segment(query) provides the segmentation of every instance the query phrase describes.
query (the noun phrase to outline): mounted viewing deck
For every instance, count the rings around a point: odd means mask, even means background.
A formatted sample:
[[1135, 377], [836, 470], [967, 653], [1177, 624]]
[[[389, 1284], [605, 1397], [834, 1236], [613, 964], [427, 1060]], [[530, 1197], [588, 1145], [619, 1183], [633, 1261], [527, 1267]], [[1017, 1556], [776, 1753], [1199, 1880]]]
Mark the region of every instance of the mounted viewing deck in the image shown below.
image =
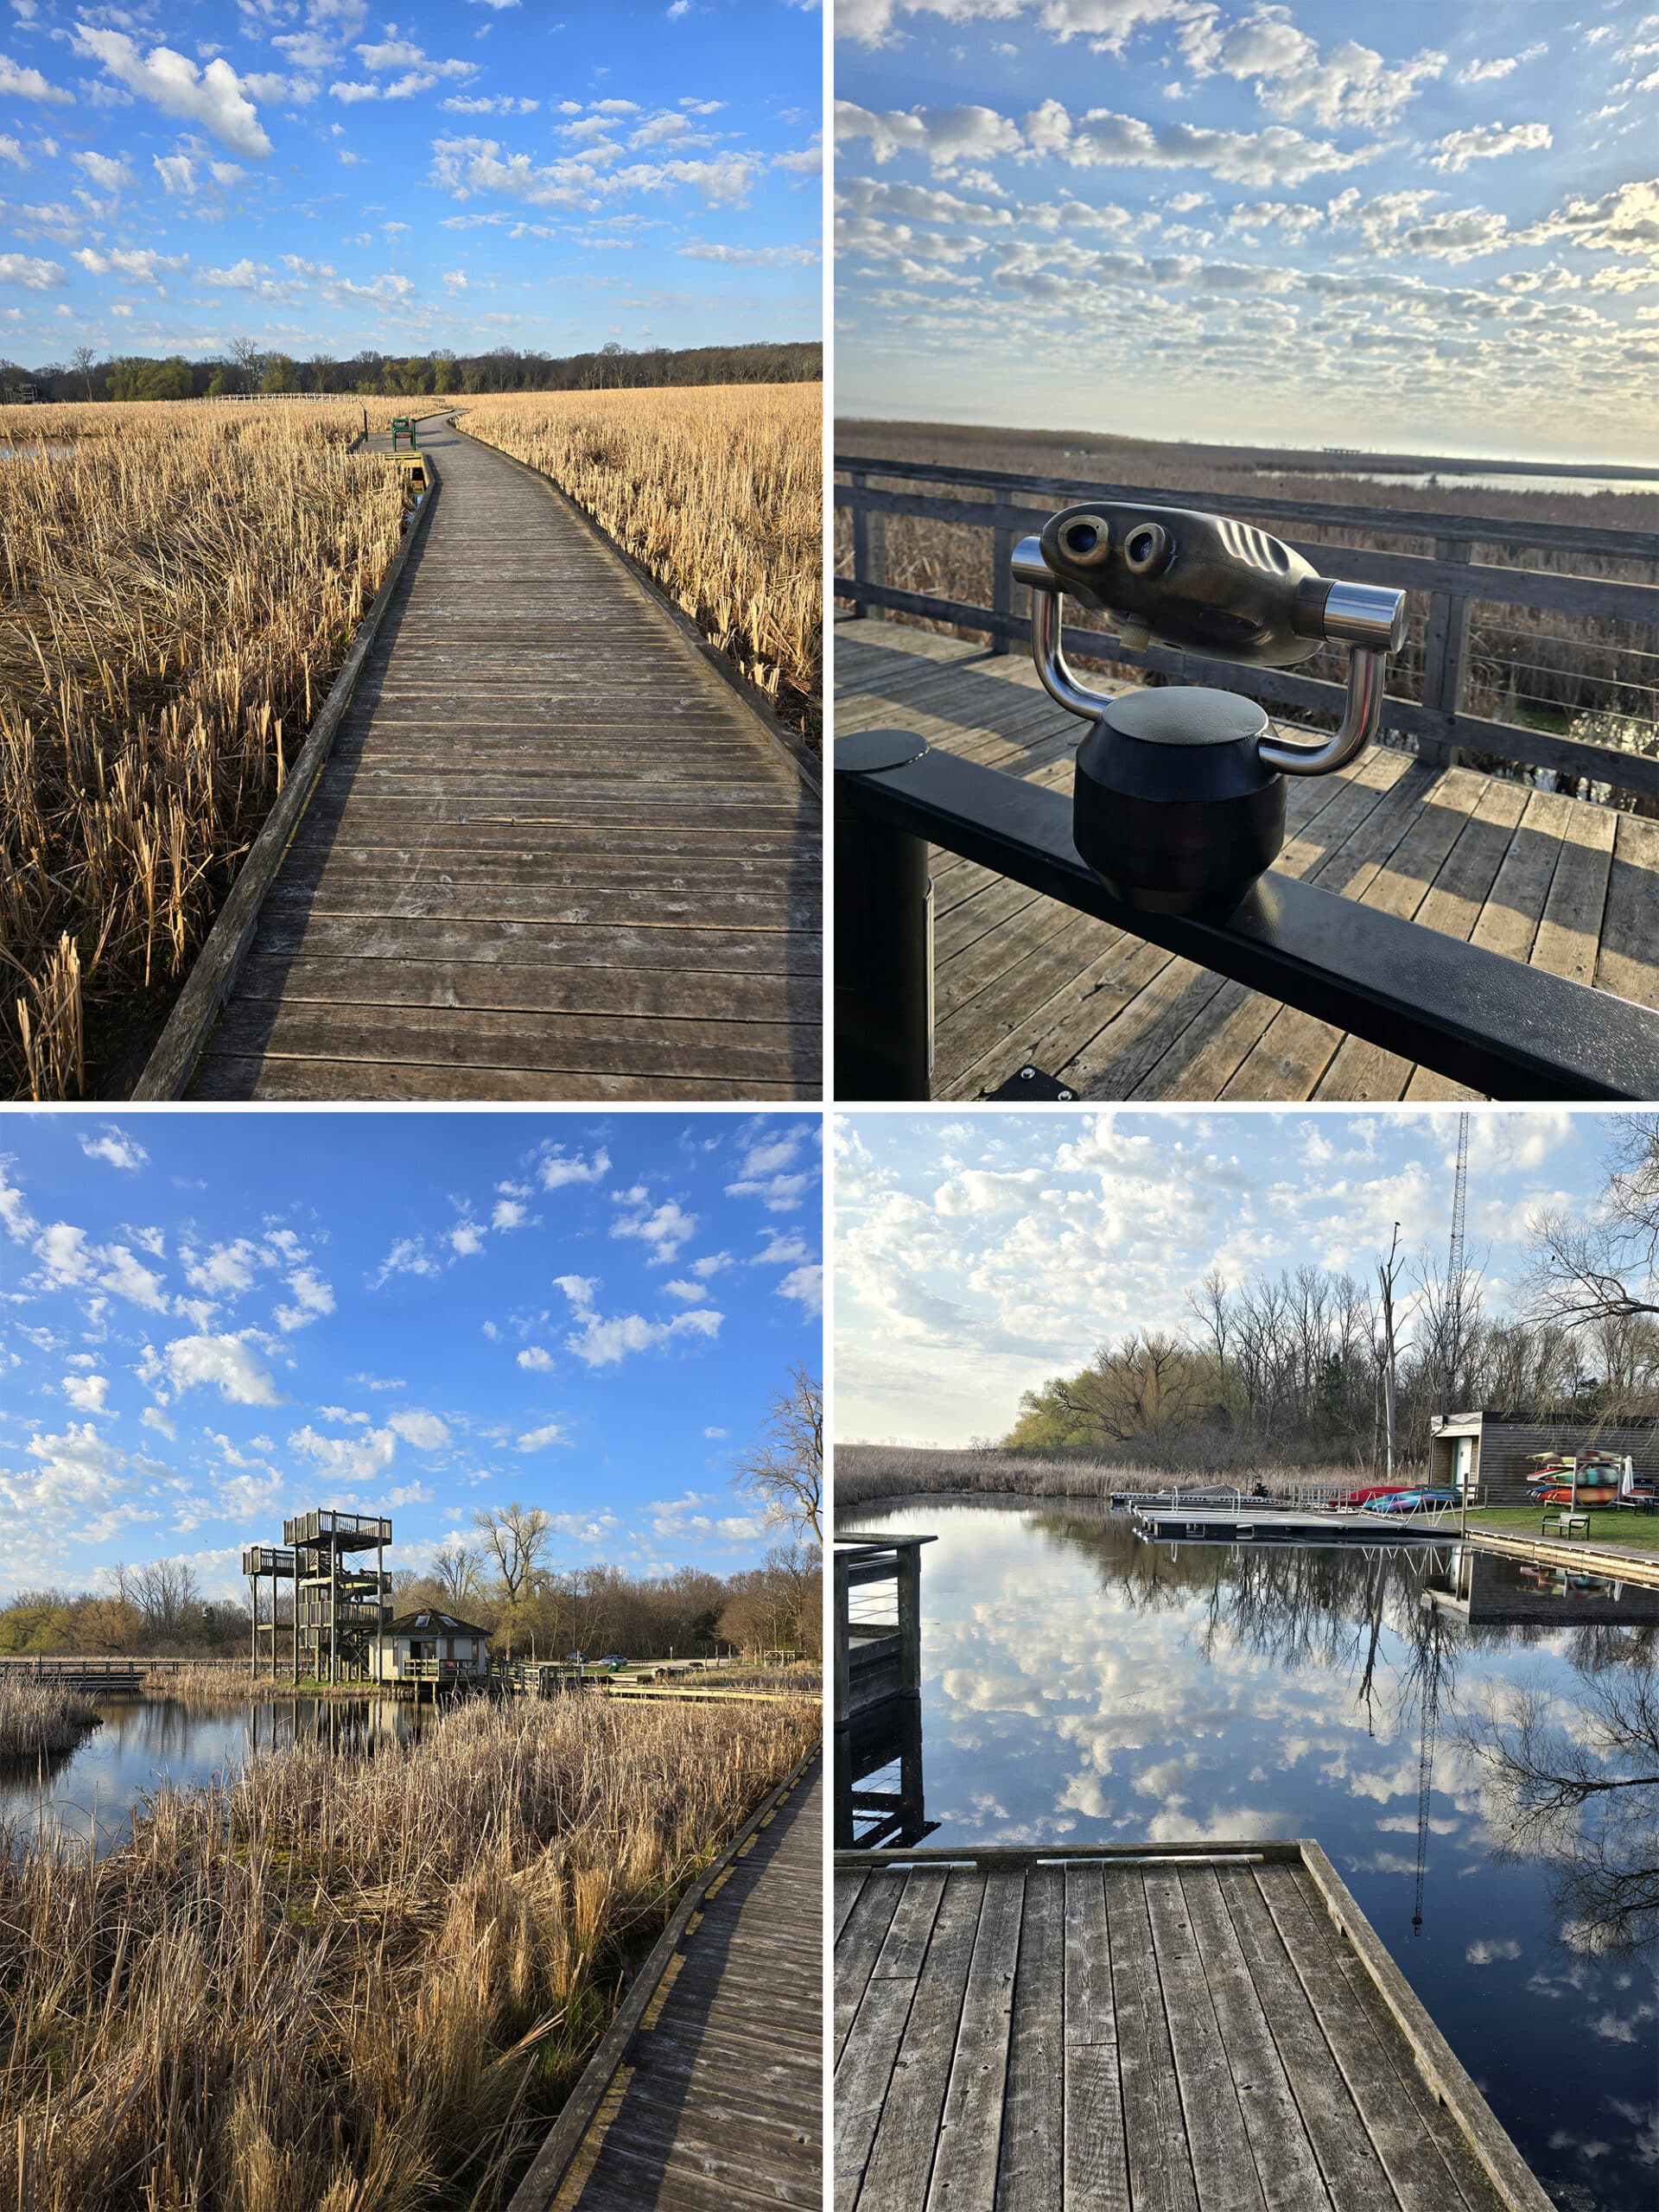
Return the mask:
[[[1075, 499], [1203, 506], [1202, 496], [894, 461], [839, 459], [836, 501], [851, 518], [852, 572], [835, 583], [855, 618], [836, 630], [838, 842], [849, 883], [868, 882], [866, 945], [844, 925], [837, 948], [837, 1096], [1294, 1099], [1648, 1097], [1659, 1074], [1659, 535], [1227, 495], [1228, 513], [1293, 531], [1278, 556], [1351, 581], [1354, 590], [1406, 594], [1407, 617], [1379, 707], [1382, 741], [1329, 773], [1288, 776], [1285, 847], [1238, 907], [1198, 929], [1185, 916], [1149, 916], [1108, 893], [1072, 843], [1071, 799], [1084, 707], [1056, 703], [1020, 650], [1030, 641], [1026, 534]], [[1334, 646], [1321, 643], [1306, 668], [1243, 664], [1116, 637], [1071, 598], [1043, 624], [1054, 648], [1110, 666], [1109, 698], [1134, 699], [1142, 671], [1230, 692], [1281, 716], [1344, 715]], [[931, 550], [955, 576], [977, 531], [990, 577], [982, 600], [899, 588], [888, 579], [893, 558]], [[1500, 761], [1595, 795], [1595, 801], [1483, 772]], [[979, 634], [984, 644], [889, 619], [901, 613]], [[1263, 745], [1324, 737], [1292, 719]], [[931, 959], [918, 886], [933, 880]], [[1433, 556], [1391, 549], [1389, 538], [1432, 543]]]
[[429, 415], [418, 429], [427, 497], [336, 734], [286, 841], [261, 859], [262, 880], [208, 942], [138, 1095], [223, 1099], [545, 1100], [792, 1098], [820, 1090], [821, 841], [819, 798], [795, 757], [696, 635], [556, 488], [504, 454]]
[[1547, 2212], [1550, 2202], [1316, 1843], [1274, 1840], [1044, 1852], [1004, 1849], [836, 1854], [836, 2203], [838, 2212], [914, 2212], [958, 2203], [995, 2212], [1049, 2212], [1073, 2205], [1205, 2212]]

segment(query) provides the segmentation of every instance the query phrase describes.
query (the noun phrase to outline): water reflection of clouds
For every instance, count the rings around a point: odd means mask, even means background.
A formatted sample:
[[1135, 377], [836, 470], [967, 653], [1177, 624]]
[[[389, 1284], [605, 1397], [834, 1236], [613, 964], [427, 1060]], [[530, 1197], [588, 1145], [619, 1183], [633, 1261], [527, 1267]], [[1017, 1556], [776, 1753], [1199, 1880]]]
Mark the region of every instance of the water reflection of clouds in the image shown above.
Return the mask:
[[[1656, 2011], [1650, 1972], [1600, 1958], [1551, 1897], [1546, 1866], [1503, 1862], [1504, 1811], [1459, 1722], [1542, 1683], [1553, 1713], [1582, 1739], [1582, 1638], [1572, 1629], [1477, 1631], [1418, 1605], [1419, 1568], [1391, 1567], [1370, 1700], [1359, 1694], [1370, 1624], [1363, 1613], [1368, 1568], [1338, 1554], [1252, 1558], [1185, 1548], [1178, 1559], [1135, 1546], [1122, 1517], [1086, 1508], [945, 1508], [932, 1501], [882, 1521], [939, 1536], [924, 1554], [924, 1722], [929, 1807], [942, 1845], [1209, 1841], [1310, 1834], [1323, 1842], [1403, 1969], [1563, 2206], [1649, 2212], [1659, 2132], [1651, 2092]], [[1433, 1756], [1423, 1934], [1413, 1936], [1421, 1692], [1428, 1656], [1445, 1657], [1440, 1734]]]

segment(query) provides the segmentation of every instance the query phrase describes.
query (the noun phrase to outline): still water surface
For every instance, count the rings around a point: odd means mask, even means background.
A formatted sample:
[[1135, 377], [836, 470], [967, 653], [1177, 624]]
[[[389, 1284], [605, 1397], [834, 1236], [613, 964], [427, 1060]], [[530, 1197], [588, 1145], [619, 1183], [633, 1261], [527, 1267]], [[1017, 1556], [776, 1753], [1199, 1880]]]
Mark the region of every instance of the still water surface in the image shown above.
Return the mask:
[[[1505, 1853], [1515, 1830], [1503, 1793], [1468, 1737], [1478, 1717], [1517, 1688], [1535, 1691], [1569, 1733], [1580, 1730], [1602, 1681], [1650, 1683], [1659, 1645], [1659, 1602], [1652, 1592], [1560, 1591], [1491, 1559], [1459, 1561], [1450, 1549], [1142, 1544], [1122, 1516], [1081, 1502], [955, 1504], [931, 1501], [866, 1510], [849, 1527], [937, 1536], [922, 1555], [923, 1766], [930, 1846], [1311, 1837], [1320, 1841], [1432, 2015], [1557, 2203], [1570, 2212], [1651, 2212], [1659, 2198], [1659, 1961], [1651, 1944], [1611, 1955], [1585, 1931], [1605, 1903], [1577, 1852]], [[1659, 1790], [1620, 1797], [1616, 1851], [1659, 1837]], [[1418, 1803], [1427, 1710], [1431, 1786], [1421, 1832]], [[1419, 1834], [1424, 1858], [1420, 1926], [1415, 1924]]]
[[10, 1825], [20, 1836], [47, 1828], [93, 1840], [102, 1853], [129, 1836], [131, 1813], [145, 1796], [165, 1786], [190, 1787], [238, 1766], [251, 1750], [321, 1738], [348, 1752], [371, 1750], [381, 1741], [403, 1741], [430, 1719], [433, 1707], [385, 1700], [301, 1699], [264, 1701], [246, 1707], [200, 1708], [167, 1700], [112, 1700], [101, 1702], [102, 1723], [72, 1753], [42, 1764], [0, 1764], [0, 1829]]

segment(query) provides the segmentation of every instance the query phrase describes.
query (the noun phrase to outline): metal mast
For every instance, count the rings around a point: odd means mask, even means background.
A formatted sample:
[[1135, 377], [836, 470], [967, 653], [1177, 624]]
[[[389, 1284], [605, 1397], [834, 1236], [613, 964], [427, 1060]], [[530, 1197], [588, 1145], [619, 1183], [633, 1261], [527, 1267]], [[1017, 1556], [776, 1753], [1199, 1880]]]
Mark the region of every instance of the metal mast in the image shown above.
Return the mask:
[[1457, 1155], [1448, 1261], [1447, 1296], [1440, 1382], [1440, 1414], [1443, 1425], [1450, 1412], [1449, 1397], [1455, 1364], [1461, 1349], [1463, 1312], [1467, 1173], [1470, 1116], [1467, 1111], [1459, 1113]]

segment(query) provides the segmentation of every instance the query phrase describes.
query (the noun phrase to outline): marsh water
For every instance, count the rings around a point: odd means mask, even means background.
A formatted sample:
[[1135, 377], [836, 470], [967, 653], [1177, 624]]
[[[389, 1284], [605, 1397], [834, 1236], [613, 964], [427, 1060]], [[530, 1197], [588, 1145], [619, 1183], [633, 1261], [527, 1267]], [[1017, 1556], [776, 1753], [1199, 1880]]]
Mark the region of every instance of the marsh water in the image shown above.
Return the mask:
[[433, 1707], [379, 1700], [325, 1700], [303, 1697], [207, 1708], [166, 1699], [116, 1699], [100, 1702], [101, 1721], [73, 1751], [41, 1762], [0, 1764], [0, 1827], [22, 1837], [46, 1828], [93, 1840], [100, 1853], [113, 1848], [130, 1834], [131, 1814], [146, 1796], [166, 1786], [188, 1787], [237, 1768], [251, 1751], [321, 1738], [346, 1753], [371, 1751], [382, 1741], [404, 1741], [430, 1719]]
[[[838, 1519], [837, 1532], [931, 1533], [922, 1552], [922, 1775], [930, 1846], [1310, 1837], [1319, 1841], [1555, 2202], [1569, 2212], [1653, 2212], [1659, 2187], [1659, 1899], [1653, 1895], [1659, 1789], [1620, 1788], [1538, 1829], [1516, 1817], [1511, 1719], [1527, 1697], [1541, 1720], [1533, 1751], [1598, 1740], [1598, 1714], [1642, 1704], [1659, 1656], [1659, 1592], [1548, 1575], [1447, 1546], [1168, 1545], [1137, 1540], [1127, 1516], [1081, 1501], [921, 1501], [872, 1508]], [[1430, 1786], [1420, 1823], [1420, 1784], [1426, 1762]], [[1647, 1908], [1630, 1913], [1632, 1875]]]

